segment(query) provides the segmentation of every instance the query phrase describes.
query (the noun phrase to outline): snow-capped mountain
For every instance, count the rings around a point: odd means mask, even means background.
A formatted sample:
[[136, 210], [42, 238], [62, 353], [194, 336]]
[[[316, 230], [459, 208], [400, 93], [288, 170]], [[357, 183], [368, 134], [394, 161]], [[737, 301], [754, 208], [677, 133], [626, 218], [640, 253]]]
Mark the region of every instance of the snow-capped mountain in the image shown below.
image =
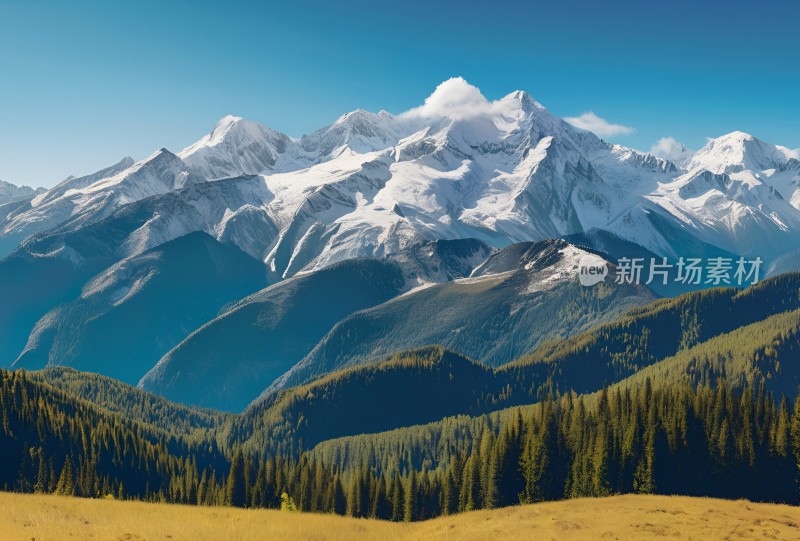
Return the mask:
[[443, 83], [419, 108], [397, 115], [359, 110], [344, 115], [329, 126], [297, 139], [235, 116], [223, 117], [210, 133], [175, 155], [164, 149], [137, 163], [127, 159], [104, 171], [79, 179], [70, 179], [12, 211], [0, 221], [0, 247], [7, 253], [33, 233], [79, 228], [110, 217], [135, 203], [149, 218], [120, 244], [119, 257], [130, 257], [193, 231], [205, 232], [267, 263], [276, 281], [357, 256], [381, 256], [430, 239], [477, 238], [498, 247], [513, 243], [571, 235], [591, 230], [604, 230], [657, 254], [676, 256], [700, 242], [732, 253], [759, 255], [767, 261], [800, 247], [800, 165], [795, 152], [737, 132], [712, 141], [689, 160], [684, 146], [678, 163], [604, 141], [557, 118], [525, 92], [518, 91], [491, 103], [460, 77]]
[[66, 180], [51, 190], [34, 198], [27, 204], [10, 212], [0, 224], [0, 239], [7, 237], [24, 239], [33, 234], [59, 228], [77, 229], [107, 217], [120, 208], [150, 196], [168, 192], [174, 189], [201, 182], [205, 179], [192, 173], [184, 162], [166, 149], [161, 149], [145, 159], [134, 163], [127, 158], [101, 172], [85, 177]]
[[211, 132], [192, 145], [177, 154], [194, 172], [210, 180], [243, 175], [253, 175], [273, 170], [281, 154], [285, 153], [292, 141], [289, 137], [259, 124], [239, 117], [229, 115], [222, 118]]
[[795, 208], [800, 208], [800, 152], [784, 147], [763, 142], [748, 134], [737, 131], [713, 140], [697, 153], [687, 167], [689, 171], [705, 170], [715, 174], [728, 175], [732, 182], [746, 183], [750, 186], [768, 186], [775, 190]]
[[704, 169], [717, 174], [734, 173], [746, 170], [757, 172], [774, 169], [779, 169], [792, 159], [797, 159], [796, 152], [787, 148], [763, 142], [746, 133], [737, 131], [709, 141], [706, 146], [697, 152], [687, 167], [689, 170]]
[[43, 188], [34, 189], [28, 186], [17, 186], [11, 183], [0, 180], [0, 205], [13, 202], [29, 199], [45, 191]]
[[[93, 174], [64, 180], [52, 189], [3, 203], [4, 184], [0, 184], [0, 351], [0, 364], [40, 365], [65, 361], [137, 381], [165, 395], [195, 403], [198, 388], [231, 409], [241, 407], [286, 374], [280, 385], [298, 383], [333, 366], [368, 360], [375, 353], [432, 341], [446, 344], [458, 339], [471, 355], [499, 365], [540, 340], [615, 315], [620, 308], [652, 299], [645, 288], [616, 299], [574, 284], [574, 266], [587, 247], [616, 262], [620, 257], [740, 255], [759, 256], [773, 273], [800, 268], [800, 155], [738, 131], [712, 140], [696, 154], [673, 140], [648, 153], [607, 142], [556, 117], [528, 94], [519, 90], [491, 103], [461, 78], [444, 82], [419, 107], [400, 114], [357, 110], [308, 135], [293, 138], [241, 117], [227, 116], [197, 142], [176, 153], [162, 148], [140, 162], [128, 158]], [[118, 343], [132, 350], [119, 366], [102, 366]], [[144, 335], [160, 338], [146, 353], [134, 347]], [[589, 318], [575, 303], [603, 308]], [[294, 365], [305, 358], [309, 371], [304, 377]], [[250, 279], [227, 269], [251, 267]], [[136, 325], [124, 325], [128, 313], [138, 313]], [[228, 292], [228, 281], [240, 281], [243, 288]]]
[[742, 132], [734, 132], [710, 141], [696, 153], [686, 167], [685, 172], [670, 182], [661, 184], [646, 197], [669, 211], [672, 216], [683, 222], [695, 237], [734, 253], [756, 255], [770, 261], [796, 249], [800, 220], [800, 165], [794, 152], [784, 147], [768, 144]]

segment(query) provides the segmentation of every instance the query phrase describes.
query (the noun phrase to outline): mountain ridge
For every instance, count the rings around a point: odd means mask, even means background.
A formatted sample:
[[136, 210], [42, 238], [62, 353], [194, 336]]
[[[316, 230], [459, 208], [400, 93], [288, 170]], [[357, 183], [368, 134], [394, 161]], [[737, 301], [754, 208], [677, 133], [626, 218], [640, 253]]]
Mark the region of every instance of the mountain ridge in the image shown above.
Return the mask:
[[[800, 229], [800, 170], [795, 171], [796, 152], [735, 132], [712, 141], [695, 154], [686, 169], [656, 156], [606, 142], [555, 117], [525, 92], [517, 91], [491, 103], [461, 78], [442, 83], [420, 108], [397, 115], [357, 110], [342, 116], [331, 125], [296, 139], [240, 117], [224, 116], [210, 133], [173, 156], [186, 178], [157, 185], [153, 179], [136, 181], [150, 187], [110, 198], [98, 208], [104, 187], [118, 183], [106, 178], [75, 189], [92, 203], [78, 203], [61, 188], [37, 198], [40, 207], [59, 199], [61, 211], [31, 208], [0, 223], [0, 239], [61, 225], [66, 209], [70, 209], [72, 227], [95, 220], [116, 206], [199, 182], [262, 175], [264, 195], [228, 210], [256, 228], [269, 224], [257, 255], [249, 245], [238, 247], [274, 266], [281, 278], [355, 256], [377, 256], [403, 248], [409, 241], [476, 237], [497, 246], [574, 234], [599, 227], [661, 255], [675, 255], [683, 245], [664, 235], [648, 216], [655, 213], [683, 234], [740, 255], [761, 252], [765, 259], [800, 247], [793, 234]], [[730, 180], [708, 184], [689, 195], [680, 189], [702, 171], [730, 176]], [[471, 95], [468, 101], [450, 103], [447, 97], [459, 90]], [[203, 227], [219, 239], [223, 220]], [[160, 156], [159, 152], [140, 163], [121, 163], [133, 169]], [[730, 150], [737, 140], [741, 151]], [[301, 226], [304, 219], [317, 226]]]

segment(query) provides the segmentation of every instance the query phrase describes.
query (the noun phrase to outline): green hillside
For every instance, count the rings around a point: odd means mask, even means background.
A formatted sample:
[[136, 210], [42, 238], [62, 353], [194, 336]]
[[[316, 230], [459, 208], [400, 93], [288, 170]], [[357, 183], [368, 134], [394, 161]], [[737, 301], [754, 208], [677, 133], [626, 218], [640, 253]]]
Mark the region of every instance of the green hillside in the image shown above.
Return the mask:
[[563, 391], [573, 390], [579, 393], [592, 392], [621, 380], [648, 366], [711, 338], [765, 319], [773, 315], [800, 308], [800, 273], [789, 273], [765, 281], [742, 291], [733, 288], [715, 289], [686, 294], [672, 299], [662, 299], [644, 307], [634, 309], [618, 320], [564, 341], [552, 341], [533, 352], [501, 368], [531, 392], [540, 392], [552, 386]]
[[[715, 388], [720, 384], [736, 392], [748, 390], [773, 397], [779, 403], [782, 396], [791, 401], [796, 399], [800, 377], [800, 310], [779, 314], [714, 338], [666, 358], [612, 385], [609, 389], [627, 391], [642, 388], [649, 382], [655, 387], [664, 388], [693, 389], [699, 386]], [[518, 408], [496, 409], [493, 413], [480, 416], [466, 414], [427, 424], [349, 438], [331, 439], [314, 448], [314, 456], [342, 468], [365, 459], [378, 469], [393, 468], [437, 469], [448, 463], [454, 454], [469, 452], [485, 431], [496, 434], [513, 420]], [[507, 397], [513, 395], [513, 380], [508, 379], [500, 386]], [[488, 402], [496, 406], [519, 402], [508, 400], [504, 402], [495, 399]], [[533, 413], [539, 405], [523, 406], [520, 411]], [[494, 378], [502, 378], [507, 372], [499, 369]], [[587, 396], [596, 398], [601, 386]], [[515, 374], [525, 373], [521, 368]]]
[[72, 368], [56, 366], [27, 374], [31, 380], [40, 381], [61, 390], [67, 395], [81, 399], [132, 422], [139, 422], [159, 429], [175, 437], [187, 436], [205, 438], [214, 434], [217, 428], [224, 424], [232, 415], [226, 413], [208, 409], [201, 409], [172, 402], [109, 377], [91, 373], [79, 372]]

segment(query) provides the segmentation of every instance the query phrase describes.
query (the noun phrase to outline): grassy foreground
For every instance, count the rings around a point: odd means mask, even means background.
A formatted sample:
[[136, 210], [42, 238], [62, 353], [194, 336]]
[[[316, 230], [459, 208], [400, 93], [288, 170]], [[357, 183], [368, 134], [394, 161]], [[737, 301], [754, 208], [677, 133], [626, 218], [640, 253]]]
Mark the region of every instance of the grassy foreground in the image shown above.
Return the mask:
[[369, 540], [454, 540], [603, 539], [695, 539], [705, 541], [720, 539], [800, 539], [800, 507], [700, 498], [626, 495], [595, 499], [581, 499], [474, 512], [412, 524], [401, 524], [324, 515], [290, 513], [268, 510], [250, 510], [95, 500], [54, 496], [0, 493], [0, 531], [4, 540], [44, 541], [69, 539], [76, 540], [282, 540], [348, 541]]

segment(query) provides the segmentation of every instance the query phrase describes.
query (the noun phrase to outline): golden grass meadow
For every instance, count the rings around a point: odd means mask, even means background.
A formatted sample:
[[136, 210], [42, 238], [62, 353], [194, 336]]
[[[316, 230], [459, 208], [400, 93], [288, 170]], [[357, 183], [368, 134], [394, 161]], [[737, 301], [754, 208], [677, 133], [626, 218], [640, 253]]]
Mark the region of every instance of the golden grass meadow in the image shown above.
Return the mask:
[[713, 540], [800, 539], [800, 507], [702, 498], [633, 495], [579, 499], [473, 512], [416, 523], [397, 523], [314, 514], [292, 513], [270, 510], [250, 510], [220, 507], [201, 507], [122, 501], [97, 500], [55, 496], [0, 493], [0, 538], [10, 541], [89, 540], [154, 540], [195, 541], [199, 540], [378, 541], [444, 540], [449, 541], [518, 540], [636, 540], [659, 539]]

